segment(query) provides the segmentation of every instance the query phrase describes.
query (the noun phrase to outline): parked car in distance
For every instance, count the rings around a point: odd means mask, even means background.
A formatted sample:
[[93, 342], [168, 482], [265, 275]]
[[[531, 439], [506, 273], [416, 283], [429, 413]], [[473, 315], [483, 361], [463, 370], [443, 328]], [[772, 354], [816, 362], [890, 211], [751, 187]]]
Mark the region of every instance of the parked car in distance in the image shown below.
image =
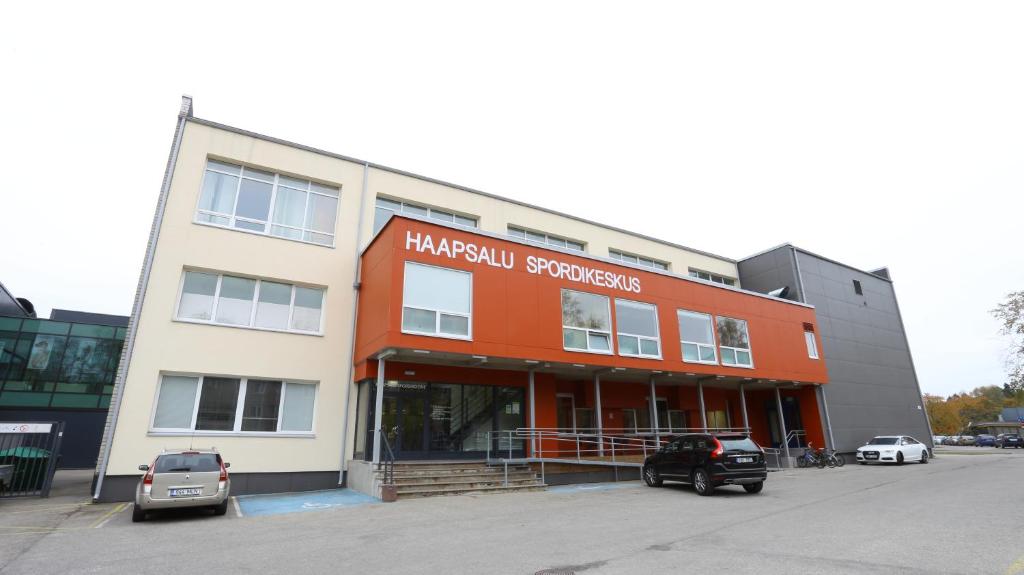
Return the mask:
[[974, 436], [965, 435], [963, 436], [959, 436], [958, 440], [957, 445], [964, 446], [974, 446], [976, 440]]
[[940, 435], [937, 435], [933, 436], [933, 445], [943, 445], [945, 440], [946, 440], [947, 436]]
[[864, 445], [857, 449], [856, 457], [859, 464], [890, 462], [900, 464], [908, 461], [914, 461], [927, 464], [930, 456], [926, 445], [909, 436], [877, 436]]
[[997, 435], [995, 446], [999, 448], [1024, 448], [1024, 439], [1018, 434], [1004, 434]]
[[767, 468], [763, 451], [748, 435], [733, 433], [709, 434], [687, 434], [674, 438], [645, 460], [642, 470], [644, 481], [649, 487], [660, 487], [665, 480], [676, 481], [692, 485], [698, 494], [704, 496], [712, 495], [716, 487], [727, 485], [741, 485], [749, 493], [760, 493], [767, 477]]
[[187, 450], [165, 451], [159, 454], [150, 465], [140, 465], [139, 469], [145, 473], [138, 483], [132, 517], [133, 522], [145, 521], [148, 511], [178, 508], [207, 507], [212, 509], [215, 515], [225, 515], [229, 503], [230, 481], [227, 470], [230, 464], [225, 462], [217, 451], [212, 450]]
[[975, 446], [996, 446], [996, 437], [992, 435], [984, 434], [979, 434], [975, 439]]
[[954, 446], [959, 444], [959, 436], [945, 436], [942, 442], [942, 445]]

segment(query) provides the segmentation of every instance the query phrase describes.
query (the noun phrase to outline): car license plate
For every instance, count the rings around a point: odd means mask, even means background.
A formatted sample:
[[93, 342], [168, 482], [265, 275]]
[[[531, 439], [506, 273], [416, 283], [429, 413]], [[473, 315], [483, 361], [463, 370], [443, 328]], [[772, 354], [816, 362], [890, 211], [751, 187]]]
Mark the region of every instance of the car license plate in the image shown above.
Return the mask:
[[202, 489], [200, 488], [179, 488], [177, 489], [170, 489], [169, 492], [170, 497], [174, 497], [195, 496], [201, 495]]
[[739, 463], [751, 463], [753, 462], [753, 458], [751, 457], [740, 457], [735, 460]]
[[865, 459], [877, 459], [879, 458], [879, 454], [875, 453], [866, 453], [865, 455]]

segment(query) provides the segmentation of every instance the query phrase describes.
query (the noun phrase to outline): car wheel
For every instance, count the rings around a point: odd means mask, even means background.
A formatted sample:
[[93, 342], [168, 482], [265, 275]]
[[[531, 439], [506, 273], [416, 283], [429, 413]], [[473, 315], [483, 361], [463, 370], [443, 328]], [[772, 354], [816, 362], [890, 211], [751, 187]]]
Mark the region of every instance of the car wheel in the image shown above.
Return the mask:
[[897, 453], [896, 462], [897, 465], [902, 465], [904, 462], [904, 458], [902, 453], [901, 451]]
[[659, 472], [652, 465], [648, 465], [643, 468], [643, 477], [646, 484], [650, 487], [661, 487], [663, 484], [663, 480], [660, 476]]
[[929, 456], [927, 450], [923, 450], [921, 458], [920, 463], [925, 464], [927, 464], [929, 460]]
[[744, 484], [743, 486], [746, 492], [751, 494], [755, 494], [759, 493], [763, 490], [764, 482], [763, 481], [755, 483], [749, 484]]
[[143, 522], [146, 517], [146, 512], [136, 504], [134, 504], [132, 512], [132, 522]]
[[694, 488], [698, 495], [705, 496], [711, 496], [714, 492], [714, 487], [707, 473], [704, 469], [698, 468], [693, 473], [693, 482]]
[[228, 507], [229, 503], [229, 499], [227, 496], [222, 503], [218, 505], [213, 508], [214, 512], [214, 515], [218, 516], [222, 516], [226, 514]]

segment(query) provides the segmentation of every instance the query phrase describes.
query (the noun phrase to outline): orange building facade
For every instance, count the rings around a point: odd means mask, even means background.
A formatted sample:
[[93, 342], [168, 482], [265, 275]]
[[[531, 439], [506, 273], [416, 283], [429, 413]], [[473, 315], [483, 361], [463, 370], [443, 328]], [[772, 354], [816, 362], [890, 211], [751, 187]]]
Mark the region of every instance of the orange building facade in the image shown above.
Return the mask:
[[759, 445], [778, 447], [825, 444], [818, 389], [828, 381], [817, 332], [815, 310], [808, 305], [496, 235], [403, 216], [393, 217], [361, 254], [353, 379], [359, 383], [354, 457], [378, 462], [382, 443], [400, 460], [477, 458], [505, 450], [514, 457], [535, 455], [548, 444], [517, 439], [516, 430], [542, 430], [579, 435], [662, 438], [679, 433], [707, 430], [748, 430]]

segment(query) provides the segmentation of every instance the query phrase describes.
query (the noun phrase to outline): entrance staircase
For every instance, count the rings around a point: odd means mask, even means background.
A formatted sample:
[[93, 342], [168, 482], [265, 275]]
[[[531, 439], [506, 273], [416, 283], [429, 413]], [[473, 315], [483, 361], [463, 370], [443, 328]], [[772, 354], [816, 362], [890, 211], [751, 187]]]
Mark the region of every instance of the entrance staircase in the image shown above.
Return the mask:
[[[544, 490], [546, 487], [528, 465], [508, 465], [506, 474], [505, 467], [488, 465], [484, 462], [395, 462], [393, 473], [393, 478], [398, 500], [443, 495], [502, 493]], [[384, 482], [384, 470], [377, 470], [378, 481]]]

